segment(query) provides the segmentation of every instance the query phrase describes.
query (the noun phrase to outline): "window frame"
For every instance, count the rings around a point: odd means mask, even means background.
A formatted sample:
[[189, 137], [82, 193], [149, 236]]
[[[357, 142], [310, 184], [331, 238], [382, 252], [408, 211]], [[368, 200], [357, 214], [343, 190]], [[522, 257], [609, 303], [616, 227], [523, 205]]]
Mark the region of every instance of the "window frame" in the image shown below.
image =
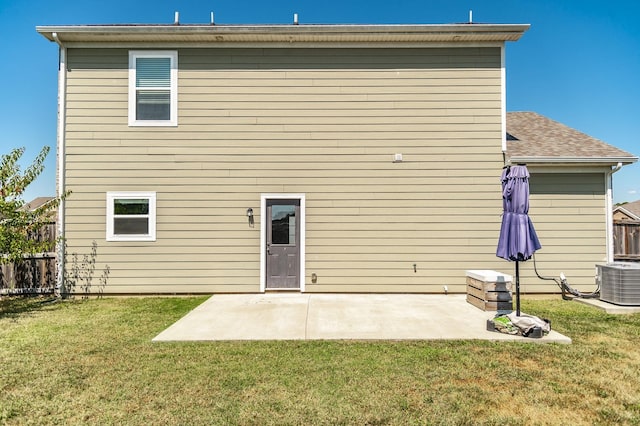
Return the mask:
[[[156, 241], [156, 192], [147, 192], [119, 191], [117, 192], [107, 192], [106, 197], [106, 241]], [[117, 199], [147, 199], [149, 203], [149, 211], [147, 215], [134, 215], [137, 216], [144, 216], [148, 218], [148, 234], [114, 234], [114, 220], [118, 217], [122, 217], [127, 215], [116, 215], [114, 212], [114, 201]]]
[[[178, 126], [178, 110], [177, 106], [178, 102], [177, 96], [178, 78], [178, 51], [133, 50], [129, 52], [129, 67], [128, 71], [129, 75], [128, 114], [128, 122], [129, 126]], [[137, 74], [136, 62], [137, 58], [169, 58], [171, 66], [170, 73], [170, 84], [169, 88], [170, 98], [170, 116], [169, 120], [136, 120], [137, 104], [137, 94], [138, 88], [136, 84], [136, 72]]]

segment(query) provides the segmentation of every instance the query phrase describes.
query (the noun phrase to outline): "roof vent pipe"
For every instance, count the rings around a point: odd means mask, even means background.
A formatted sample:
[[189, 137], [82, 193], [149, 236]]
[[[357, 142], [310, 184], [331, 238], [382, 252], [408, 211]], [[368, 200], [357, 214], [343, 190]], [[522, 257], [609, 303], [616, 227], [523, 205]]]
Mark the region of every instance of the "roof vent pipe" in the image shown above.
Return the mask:
[[469, 24], [472, 24], [473, 22], [473, 12], [471, 9], [469, 12]]
[[298, 14], [296, 13], [294, 13], [293, 19], [293, 23], [294, 25], [298, 25], [299, 24], [298, 19]]
[[175, 25], [179, 25], [179, 13], [180, 12], [176, 11], [174, 17], [174, 23]]
[[214, 12], [211, 12], [210, 15], [210, 25], [215, 25], [214, 16]]

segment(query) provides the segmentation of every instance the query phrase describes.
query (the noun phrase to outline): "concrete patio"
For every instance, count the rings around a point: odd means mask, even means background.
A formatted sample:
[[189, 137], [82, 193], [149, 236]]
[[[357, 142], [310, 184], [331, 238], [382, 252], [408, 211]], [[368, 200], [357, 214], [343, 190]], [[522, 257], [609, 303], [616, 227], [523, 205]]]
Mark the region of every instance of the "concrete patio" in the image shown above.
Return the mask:
[[571, 339], [553, 330], [542, 338], [528, 338], [487, 331], [485, 322], [494, 316], [497, 312], [483, 311], [466, 302], [464, 295], [386, 294], [333, 294], [270, 293], [254, 294], [214, 295], [154, 338], [153, 341], [224, 341], [247, 340], [434, 340], [441, 339], [458, 340], [463, 339], [571, 344]]

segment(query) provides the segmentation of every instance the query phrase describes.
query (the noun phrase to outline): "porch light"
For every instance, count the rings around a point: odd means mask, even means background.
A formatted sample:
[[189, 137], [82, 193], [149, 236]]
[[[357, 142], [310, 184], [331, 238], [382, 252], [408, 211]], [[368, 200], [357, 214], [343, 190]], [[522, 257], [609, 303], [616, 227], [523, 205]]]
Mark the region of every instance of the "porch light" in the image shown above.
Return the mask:
[[252, 208], [248, 208], [246, 211], [246, 215], [248, 219], [249, 226], [252, 227], [253, 227], [254, 223], [254, 217], [253, 210]]

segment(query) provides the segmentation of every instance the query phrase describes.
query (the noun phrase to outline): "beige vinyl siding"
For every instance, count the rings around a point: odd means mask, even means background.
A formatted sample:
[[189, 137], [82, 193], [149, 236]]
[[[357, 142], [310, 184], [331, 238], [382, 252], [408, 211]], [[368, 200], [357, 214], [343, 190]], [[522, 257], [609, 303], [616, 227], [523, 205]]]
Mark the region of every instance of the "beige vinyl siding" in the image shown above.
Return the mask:
[[[538, 271], [543, 276], [558, 277], [563, 271], [570, 285], [582, 291], [595, 291], [595, 265], [606, 263], [605, 182], [605, 172], [601, 173], [531, 173], [530, 189], [531, 195], [530, 213], [543, 248], [536, 255]], [[555, 283], [539, 280], [535, 275], [532, 262], [524, 262], [522, 269], [522, 291], [555, 292], [559, 289]]]
[[[68, 60], [66, 139], [67, 185], [73, 192], [66, 205], [67, 237], [70, 252], [87, 252], [93, 239], [98, 243], [98, 269], [109, 264], [111, 271], [106, 292], [131, 293], [254, 292], [259, 291], [260, 261], [260, 194], [266, 193], [305, 193], [306, 199], [306, 291], [314, 292], [442, 292], [442, 285], [463, 293], [465, 269], [492, 269], [509, 264], [494, 257], [501, 213], [501, 71], [500, 48], [292, 49], [178, 49], [178, 126], [174, 128], [127, 127], [127, 49], [69, 49]], [[105, 242], [105, 197], [107, 191], [157, 191], [157, 242]], [[257, 222], [249, 228], [245, 212], [251, 206]], [[394, 153], [403, 153], [403, 163], [392, 163]], [[311, 283], [311, 273], [318, 275], [317, 285]]]

